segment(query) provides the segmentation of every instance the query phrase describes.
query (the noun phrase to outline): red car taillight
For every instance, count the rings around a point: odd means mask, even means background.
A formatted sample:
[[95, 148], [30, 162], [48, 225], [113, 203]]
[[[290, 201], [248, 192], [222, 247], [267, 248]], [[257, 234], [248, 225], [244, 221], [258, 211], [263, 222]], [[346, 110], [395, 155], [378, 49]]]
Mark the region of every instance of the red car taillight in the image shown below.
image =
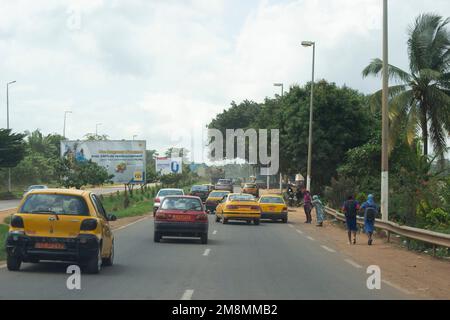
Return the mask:
[[281, 210], [286, 211], [289, 209], [286, 207], [287, 206], [283, 207], [283, 209]]
[[205, 213], [201, 214], [198, 214], [196, 217], [196, 221], [201, 222], [208, 222], [208, 218], [207, 214], [203, 214]]
[[157, 212], [155, 216], [155, 219], [158, 220], [167, 220], [172, 219], [173, 215], [164, 213], [161, 213]]
[[260, 206], [251, 206], [251, 208], [250, 206], [251, 210], [258, 210], [258, 212], [260, 208], [258, 207]]

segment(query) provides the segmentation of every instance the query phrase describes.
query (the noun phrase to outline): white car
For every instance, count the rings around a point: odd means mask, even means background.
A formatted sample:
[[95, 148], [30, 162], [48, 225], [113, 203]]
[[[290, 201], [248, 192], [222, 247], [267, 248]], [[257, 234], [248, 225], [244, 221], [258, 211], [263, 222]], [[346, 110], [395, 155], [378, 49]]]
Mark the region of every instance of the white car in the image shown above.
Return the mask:
[[26, 189], [24, 191], [24, 197], [29, 191], [34, 190], [43, 189], [47, 189], [49, 188], [45, 185], [32, 185], [30, 186]]
[[156, 212], [159, 208], [164, 199], [165, 196], [177, 196], [181, 195], [184, 196], [184, 192], [183, 189], [167, 188], [165, 189], [160, 189], [154, 200], [153, 214], [155, 215]]

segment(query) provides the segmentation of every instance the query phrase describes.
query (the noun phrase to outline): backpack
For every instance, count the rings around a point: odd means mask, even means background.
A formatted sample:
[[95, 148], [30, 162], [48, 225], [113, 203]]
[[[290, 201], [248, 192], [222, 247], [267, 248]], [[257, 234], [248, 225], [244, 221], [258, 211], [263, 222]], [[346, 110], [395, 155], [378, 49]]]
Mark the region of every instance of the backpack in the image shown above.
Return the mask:
[[351, 218], [355, 218], [357, 215], [357, 202], [354, 200], [350, 200], [346, 201], [344, 206], [345, 210], [345, 216]]
[[376, 208], [372, 207], [367, 207], [365, 210], [365, 214], [366, 220], [370, 222], [374, 222], [377, 214], [377, 212]]

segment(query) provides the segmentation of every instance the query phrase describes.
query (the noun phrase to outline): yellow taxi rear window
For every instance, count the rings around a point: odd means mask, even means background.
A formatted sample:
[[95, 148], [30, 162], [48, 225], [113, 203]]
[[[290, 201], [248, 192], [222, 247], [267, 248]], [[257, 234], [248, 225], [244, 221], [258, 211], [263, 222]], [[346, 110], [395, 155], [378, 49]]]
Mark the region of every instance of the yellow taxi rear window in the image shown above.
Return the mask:
[[260, 199], [260, 203], [271, 203], [284, 204], [284, 200], [282, 198], [278, 197], [264, 197]]

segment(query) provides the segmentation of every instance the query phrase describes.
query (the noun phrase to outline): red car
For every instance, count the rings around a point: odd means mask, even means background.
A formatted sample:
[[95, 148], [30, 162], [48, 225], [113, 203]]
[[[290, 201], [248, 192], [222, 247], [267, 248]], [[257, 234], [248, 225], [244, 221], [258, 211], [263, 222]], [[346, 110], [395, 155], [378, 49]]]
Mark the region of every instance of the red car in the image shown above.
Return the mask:
[[207, 244], [208, 238], [208, 216], [201, 200], [199, 197], [189, 196], [168, 196], [164, 198], [159, 209], [156, 213], [154, 221], [154, 241], [159, 243], [164, 236], [177, 237], [196, 237], [200, 238], [202, 244]]

